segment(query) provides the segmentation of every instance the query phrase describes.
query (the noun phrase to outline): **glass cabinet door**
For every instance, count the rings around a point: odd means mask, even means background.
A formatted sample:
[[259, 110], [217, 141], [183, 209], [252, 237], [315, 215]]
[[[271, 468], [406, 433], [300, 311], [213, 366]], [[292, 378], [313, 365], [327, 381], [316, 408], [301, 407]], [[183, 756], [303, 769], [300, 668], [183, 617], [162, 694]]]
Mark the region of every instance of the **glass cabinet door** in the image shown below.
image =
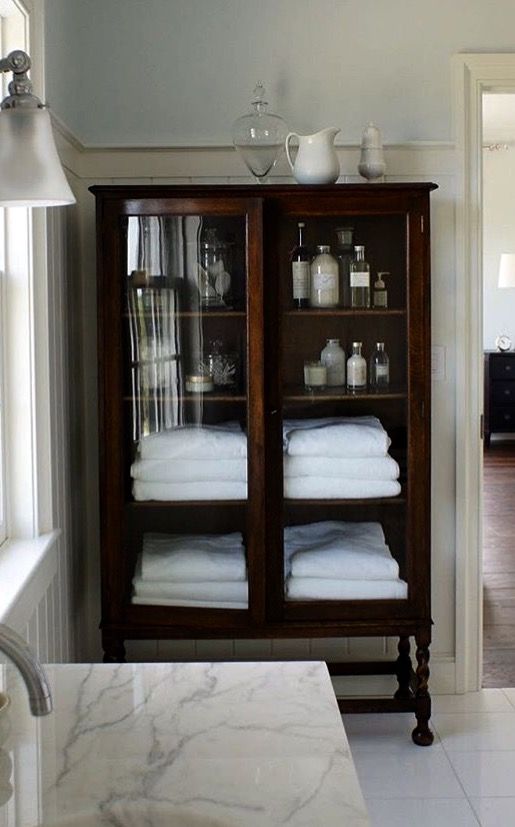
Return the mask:
[[170, 606], [188, 609], [246, 610], [249, 605], [248, 569], [249, 539], [253, 519], [249, 501], [249, 400], [259, 393], [249, 377], [248, 355], [252, 350], [248, 332], [253, 305], [248, 296], [252, 279], [248, 241], [255, 229], [256, 207], [246, 201], [233, 199], [224, 207], [220, 200], [183, 204], [172, 199], [160, 202], [155, 211], [144, 201], [123, 219], [123, 310], [123, 411], [125, 459], [126, 542], [132, 567], [130, 605]]
[[[282, 585], [271, 600], [277, 606], [281, 602], [283, 616], [292, 619], [319, 617], [371, 616], [371, 605], [387, 600], [406, 601], [408, 597], [406, 546], [406, 466], [408, 446], [408, 336], [407, 329], [408, 239], [406, 213], [385, 212], [368, 216], [362, 209], [340, 212], [333, 206], [314, 214], [297, 209], [293, 200], [278, 222], [279, 312], [280, 375], [276, 392], [282, 421], [275, 434], [282, 456], [282, 523], [281, 530], [282, 561], [276, 563], [276, 578]], [[309, 262], [309, 289], [306, 302], [299, 302], [299, 259]], [[303, 255], [299, 256], [299, 223], [303, 234]]]

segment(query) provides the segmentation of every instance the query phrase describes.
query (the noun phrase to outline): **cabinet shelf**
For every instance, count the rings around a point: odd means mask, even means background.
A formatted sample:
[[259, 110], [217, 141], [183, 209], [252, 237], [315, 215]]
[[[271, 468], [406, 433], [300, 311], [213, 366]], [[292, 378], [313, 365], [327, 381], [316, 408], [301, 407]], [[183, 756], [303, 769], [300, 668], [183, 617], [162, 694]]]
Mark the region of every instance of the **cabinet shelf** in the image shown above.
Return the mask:
[[282, 397], [284, 402], [329, 401], [370, 400], [403, 399], [407, 399], [407, 389], [403, 386], [389, 386], [385, 388], [378, 389], [368, 388], [362, 391], [351, 391], [344, 388], [340, 390], [336, 388], [328, 388], [324, 390], [312, 391], [306, 390], [302, 385], [297, 386], [287, 386]]
[[289, 309], [284, 311], [284, 316], [295, 318], [329, 316], [363, 316], [386, 317], [390, 316], [401, 317], [406, 315], [406, 310], [402, 308], [396, 309], [358, 308], [308, 308], [306, 309]]
[[[221, 318], [228, 319], [230, 318], [245, 319], [247, 315], [245, 311], [241, 310], [232, 310], [227, 309], [223, 310], [201, 310], [181, 311], [170, 313], [171, 317], [179, 319], [192, 318], [200, 318], [204, 319], [211, 318]], [[156, 315], [151, 312], [142, 312], [137, 315], [141, 318], [152, 318]], [[130, 318], [132, 315], [124, 311], [123, 318]], [[160, 319], [165, 315], [159, 312]]]
[[[228, 402], [241, 403], [247, 401], [247, 396], [239, 394], [221, 394], [210, 391], [205, 393], [187, 393], [174, 396], [167, 395], [165, 396], [159, 395], [160, 402], [197, 402], [201, 400], [204, 402]], [[145, 401], [150, 402], [155, 401], [155, 396], [124, 396], [124, 402]]]
[[284, 502], [287, 507], [296, 506], [305, 507], [312, 506], [369, 506], [373, 507], [386, 505], [391, 506], [404, 506], [407, 501], [406, 496], [402, 493], [395, 497], [368, 498], [322, 499], [285, 499]]
[[247, 500], [177, 500], [173, 501], [159, 500], [144, 500], [140, 501], [132, 500], [126, 503], [128, 508], [140, 509], [160, 507], [161, 508], [177, 507], [214, 508], [230, 506], [235, 507], [242, 507], [247, 505]]

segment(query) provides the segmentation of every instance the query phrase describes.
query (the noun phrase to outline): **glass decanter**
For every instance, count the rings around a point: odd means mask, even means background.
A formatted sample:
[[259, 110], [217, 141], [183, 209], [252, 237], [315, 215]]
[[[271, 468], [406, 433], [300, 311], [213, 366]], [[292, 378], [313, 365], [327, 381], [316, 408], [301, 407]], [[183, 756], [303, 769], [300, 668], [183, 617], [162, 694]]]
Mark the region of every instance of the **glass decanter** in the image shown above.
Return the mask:
[[264, 99], [266, 88], [259, 82], [254, 89], [252, 103], [253, 111], [240, 117], [234, 122], [232, 131], [233, 143], [249, 169], [259, 181], [263, 181], [277, 162], [284, 148], [284, 144], [288, 131], [285, 121], [280, 116], [267, 112], [268, 104]]

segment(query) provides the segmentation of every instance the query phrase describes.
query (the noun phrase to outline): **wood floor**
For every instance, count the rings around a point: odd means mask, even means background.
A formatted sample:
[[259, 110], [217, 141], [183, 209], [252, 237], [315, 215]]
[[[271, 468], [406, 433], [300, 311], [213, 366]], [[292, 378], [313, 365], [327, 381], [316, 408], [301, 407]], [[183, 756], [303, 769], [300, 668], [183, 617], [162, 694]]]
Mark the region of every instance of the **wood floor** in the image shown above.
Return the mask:
[[484, 455], [483, 502], [483, 589], [484, 609], [483, 687], [515, 687], [515, 441], [493, 442]]

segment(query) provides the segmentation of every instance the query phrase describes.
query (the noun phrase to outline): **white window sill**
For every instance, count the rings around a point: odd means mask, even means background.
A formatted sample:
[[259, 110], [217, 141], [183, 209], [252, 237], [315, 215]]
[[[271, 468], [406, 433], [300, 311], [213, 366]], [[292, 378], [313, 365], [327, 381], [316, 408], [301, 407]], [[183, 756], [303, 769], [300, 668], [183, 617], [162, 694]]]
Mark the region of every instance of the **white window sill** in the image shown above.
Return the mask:
[[57, 545], [56, 541], [60, 533], [56, 530], [32, 539], [16, 539], [8, 540], [0, 549], [0, 622], [7, 622], [15, 625], [13, 618], [27, 601], [34, 606], [39, 600], [34, 591], [40, 594], [43, 584], [51, 581], [57, 569]]

